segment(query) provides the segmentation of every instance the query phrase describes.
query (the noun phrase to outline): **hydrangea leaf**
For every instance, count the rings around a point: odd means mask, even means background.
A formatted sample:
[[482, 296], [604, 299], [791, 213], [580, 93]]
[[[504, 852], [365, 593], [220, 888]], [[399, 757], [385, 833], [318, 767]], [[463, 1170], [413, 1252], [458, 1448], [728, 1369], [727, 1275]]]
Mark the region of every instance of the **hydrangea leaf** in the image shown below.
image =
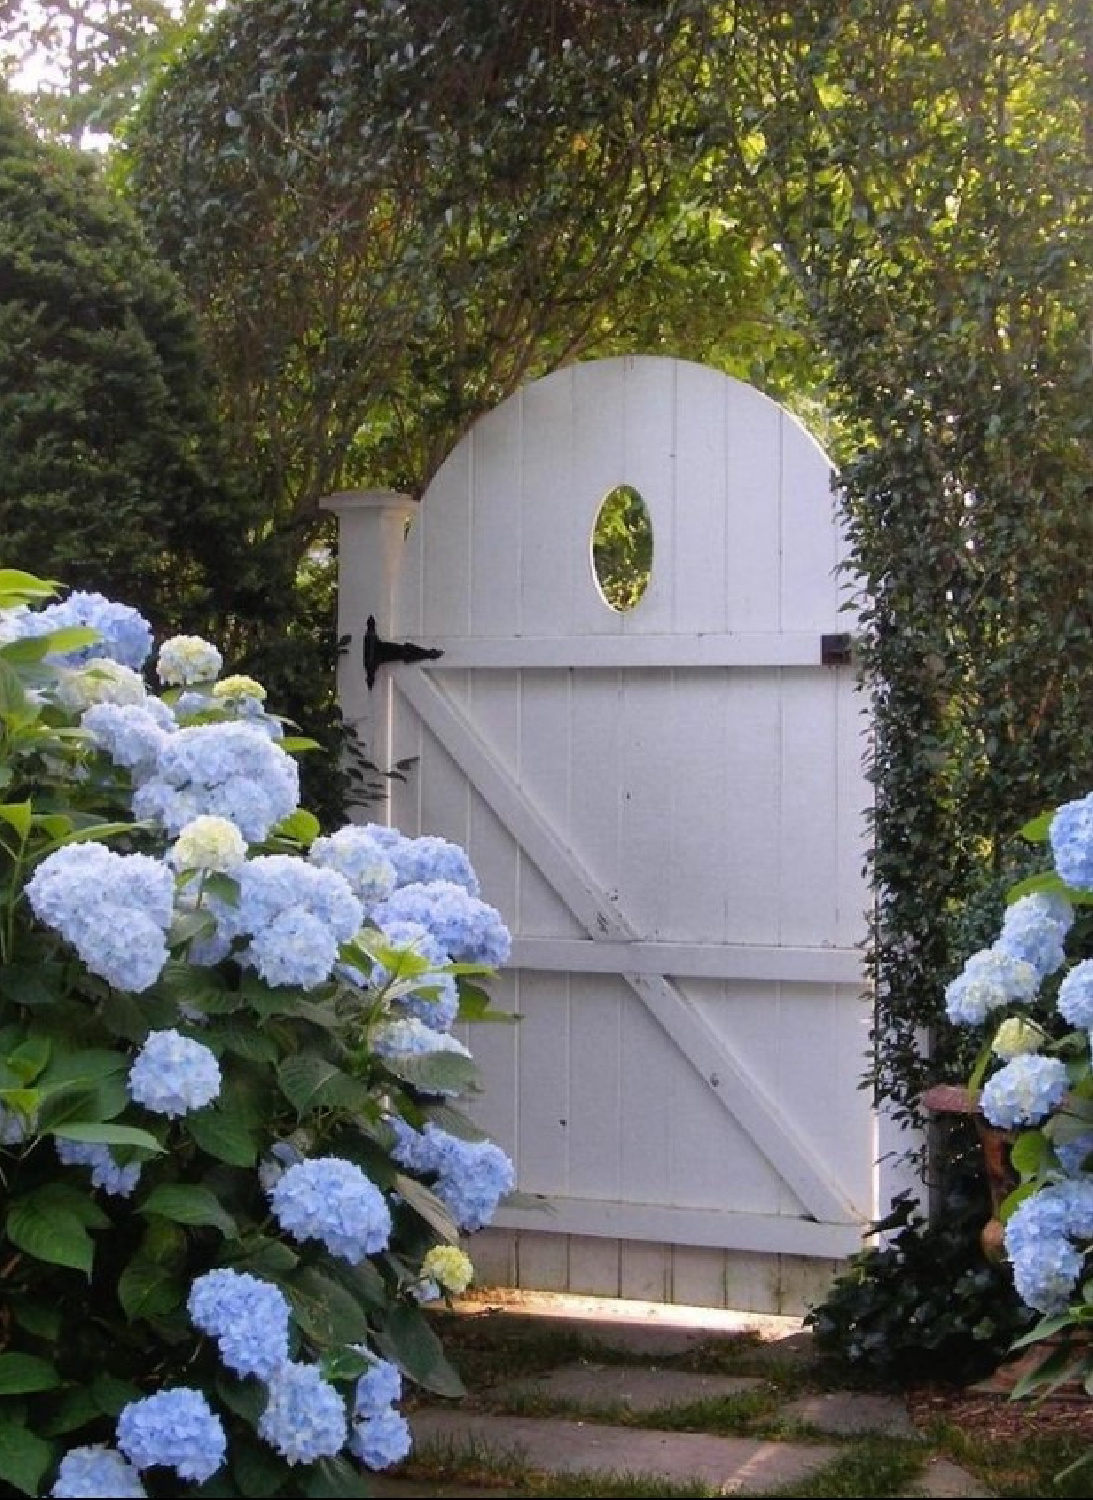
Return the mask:
[[44, 1475], [54, 1460], [53, 1447], [21, 1424], [8, 1421], [0, 1421], [0, 1479], [22, 1494], [36, 1496]]
[[39, 1356], [15, 1352], [0, 1353], [0, 1395], [7, 1396], [53, 1389], [61, 1384], [61, 1378], [51, 1363]]
[[372, 1495], [374, 1491], [366, 1476], [341, 1457], [334, 1459], [322, 1459], [318, 1461], [304, 1493], [311, 1500], [355, 1500]]
[[129, 1147], [161, 1155], [165, 1149], [153, 1134], [137, 1127], [115, 1124], [111, 1122], [69, 1121], [52, 1127], [49, 1133], [58, 1137], [84, 1143]]
[[447, 1208], [435, 1194], [418, 1181], [403, 1174], [398, 1174], [395, 1179], [395, 1189], [410, 1207], [450, 1244], [458, 1243], [460, 1235], [459, 1229]]
[[94, 1244], [80, 1218], [70, 1210], [40, 1202], [41, 1194], [33, 1193], [12, 1203], [6, 1218], [6, 1235], [15, 1246], [38, 1260], [79, 1270], [90, 1276], [94, 1253]]
[[166, 1316], [177, 1310], [184, 1300], [183, 1289], [167, 1272], [160, 1263], [138, 1254], [118, 1277], [117, 1291], [118, 1299], [130, 1323], [142, 1318]]
[[190, 1113], [186, 1118], [186, 1127], [198, 1148], [219, 1160], [235, 1166], [250, 1167], [256, 1162], [259, 1148], [257, 1140], [244, 1119], [232, 1110], [229, 1102], [226, 1106], [218, 1103]]
[[184, 1184], [163, 1184], [154, 1188], [140, 1206], [140, 1212], [149, 1215], [159, 1215], [177, 1223], [217, 1227], [227, 1238], [236, 1238], [238, 1234], [236, 1222], [223, 1207], [214, 1193], [200, 1185]]
[[426, 1389], [442, 1396], [457, 1398], [466, 1394], [462, 1381], [445, 1356], [442, 1344], [420, 1308], [406, 1303], [394, 1305], [381, 1327], [374, 1332], [374, 1343], [383, 1354], [395, 1363], [414, 1381]]
[[429, 1053], [401, 1053], [385, 1056], [384, 1063], [394, 1075], [421, 1092], [439, 1094], [462, 1094], [479, 1091], [478, 1071], [474, 1060], [450, 1051], [437, 1051]]
[[307, 1337], [323, 1348], [342, 1345], [347, 1342], [366, 1343], [371, 1335], [368, 1321], [357, 1300], [346, 1287], [315, 1268], [303, 1267], [281, 1285], [291, 1302], [295, 1319]]

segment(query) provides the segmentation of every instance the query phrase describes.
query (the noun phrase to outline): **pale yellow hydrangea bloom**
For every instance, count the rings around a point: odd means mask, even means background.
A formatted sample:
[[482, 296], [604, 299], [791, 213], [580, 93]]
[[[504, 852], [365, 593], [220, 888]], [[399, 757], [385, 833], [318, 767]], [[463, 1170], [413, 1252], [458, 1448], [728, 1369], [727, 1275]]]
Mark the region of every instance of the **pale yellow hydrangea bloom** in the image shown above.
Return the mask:
[[147, 697], [147, 689], [139, 673], [109, 658], [93, 658], [78, 668], [59, 671], [56, 697], [61, 706], [72, 713], [81, 713], [96, 703], [108, 703], [121, 706], [138, 704]]
[[227, 699], [248, 697], [263, 701], [267, 698], [267, 689], [254, 678], [244, 674], [234, 674], [226, 677], [216, 683], [212, 689], [212, 695], [217, 698]]
[[201, 637], [190, 635], [177, 635], [165, 641], [158, 652], [156, 668], [159, 679], [166, 686], [187, 686], [215, 679], [223, 666], [223, 657], [216, 647]]
[[223, 872], [230, 872], [238, 868], [246, 859], [247, 843], [239, 829], [229, 820], [211, 815], [199, 815], [183, 827], [169, 854], [170, 861], [176, 868]]
[[995, 1055], [1005, 1060], [1009, 1060], [1019, 1055], [1037, 1052], [1045, 1040], [1045, 1034], [1039, 1026], [1024, 1017], [1012, 1016], [1002, 1022], [992, 1043], [992, 1050]]
[[422, 1277], [436, 1283], [442, 1290], [454, 1295], [462, 1294], [472, 1282], [474, 1273], [473, 1265], [468, 1255], [461, 1248], [451, 1245], [442, 1245], [430, 1249], [423, 1259], [421, 1269]]

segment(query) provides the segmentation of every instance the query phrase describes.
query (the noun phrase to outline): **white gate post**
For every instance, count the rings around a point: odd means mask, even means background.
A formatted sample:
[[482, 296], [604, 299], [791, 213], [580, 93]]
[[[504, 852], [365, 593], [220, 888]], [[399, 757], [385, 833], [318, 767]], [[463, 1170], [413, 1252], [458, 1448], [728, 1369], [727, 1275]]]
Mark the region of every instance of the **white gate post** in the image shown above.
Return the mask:
[[[390, 765], [392, 725], [392, 686], [389, 673], [378, 674], [372, 688], [367, 687], [363, 657], [365, 631], [370, 615], [381, 638], [387, 637], [393, 618], [394, 602], [408, 521], [415, 513], [418, 505], [408, 497], [392, 490], [353, 490], [334, 493], [320, 500], [320, 507], [336, 515], [338, 523], [338, 638], [349, 640], [337, 663], [338, 698], [344, 720], [358, 737], [361, 748], [382, 774]], [[381, 775], [382, 791], [365, 813], [368, 822], [389, 823], [389, 782]]]

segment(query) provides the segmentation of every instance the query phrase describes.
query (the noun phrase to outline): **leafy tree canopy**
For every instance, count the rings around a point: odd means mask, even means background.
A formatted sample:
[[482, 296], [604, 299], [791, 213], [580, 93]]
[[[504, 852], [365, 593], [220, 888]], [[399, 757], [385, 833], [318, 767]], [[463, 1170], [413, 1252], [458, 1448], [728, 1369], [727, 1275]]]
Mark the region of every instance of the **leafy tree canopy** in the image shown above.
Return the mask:
[[[1089, 789], [1088, 728], [1093, 707], [1093, 611], [1090, 582], [1093, 373], [1090, 344], [1093, 243], [1093, 14], [1083, 0], [968, 5], [948, 0], [858, 0], [778, 6], [733, 0], [712, 53], [710, 115], [726, 191], [749, 181], [834, 364], [833, 392], [844, 425], [842, 491], [866, 608], [865, 660], [874, 689], [875, 877], [878, 892], [879, 1074], [883, 1091], [904, 1104], [952, 1058], [941, 1023], [931, 1061], [920, 1056], [920, 1037], [938, 1022], [944, 985], [967, 954], [960, 928], [970, 901], [1000, 898], [1015, 858], [1007, 837], [1045, 805]], [[732, 86], [743, 105], [728, 115], [718, 100]]]
[[700, 0], [633, 0], [625, 5], [539, 0], [372, 0], [264, 0], [232, 5], [177, 60], [145, 103], [128, 138], [129, 186], [141, 215], [193, 296], [216, 358], [235, 448], [259, 477], [274, 525], [308, 529], [319, 497], [351, 483], [391, 484], [418, 494], [469, 423], [531, 378], [575, 356], [627, 347], [696, 355], [739, 331], [751, 354], [770, 336], [762, 326], [779, 265], [757, 250], [743, 199], [713, 210], [697, 203], [703, 139], [692, 106], [705, 71], [710, 6]]
[[127, 111], [158, 60], [196, 29], [206, 14], [216, 7], [217, 0], [0, 0], [0, 65], [14, 77], [24, 69], [33, 69], [24, 92], [29, 115], [40, 133], [81, 146], [92, 132], [103, 134], [112, 130]]
[[213, 598], [225, 599], [238, 581], [239, 502], [227, 486], [193, 317], [173, 276], [156, 260], [131, 217], [103, 189], [92, 166], [72, 153], [40, 142], [21, 119], [11, 99], [0, 92], [0, 453], [0, 540], [4, 557], [81, 589], [124, 592], [162, 628], [180, 624]]

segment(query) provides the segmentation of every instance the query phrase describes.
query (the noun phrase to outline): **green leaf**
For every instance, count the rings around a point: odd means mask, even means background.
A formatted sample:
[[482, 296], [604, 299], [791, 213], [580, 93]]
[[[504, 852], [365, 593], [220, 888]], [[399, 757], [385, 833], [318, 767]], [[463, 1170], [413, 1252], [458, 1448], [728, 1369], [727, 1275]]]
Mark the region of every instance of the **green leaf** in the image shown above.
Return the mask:
[[168, 1316], [179, 1308], [185, 1300], [182, 1285], [166, 1271], [162, 1264], [138, 1254], [122, 1272], [117, 1281], [117, 1296], [128, 1319], [132, 1322], [145, 1318]]
[[[310, 845], [321, 832], [321, 826], [318, 819], [306, 809], [300, 808], [276, 824], [272, 832], [272, 836], [292, 840], [304, 845]], [[308, 742], [309, 747], [315, 742]]]
[[373, 1494], [372, 1486], [363, 1474], [342, 1458], [322, 1459], [315, 1465], [304, 1493], [308, 1500], [360, 1500]]
[[1052, 1156], [1049, 1142], [1041, 1130], [1028, 1130], [1021, 1133], [1009, 1148], [1010, 1163], [1023, 1179], [1035, 1177], [1051, 1162]]
[[61, 1309], [54, 1303], [46, 1303], [18, 1298], [12, 1304], [13, 1316], [17, 1324], [33, 1336], [55, 1343], [61, 1332], [63, 1323]]
[[0, 657], [0, 718], [15, 726], [27, 721], [27, 698], [19, 676], [10, 662]]
[[15, 1246], [38, 1260], [79, 1270], [90, 1276], [93, 1262], [94, 1245], [84, 1225], [76, 1213], [41, 1202], [41, 1193], [32, 1193], [10, 1205], [6, 1220], [6, 1234]]
[[199, 1185], [179, 1184], [163, 1184], [155, 1188], [139, 1206], [139, 1211], [146, 1215], [155, 1214], [179, 1224], [216, 1227], [227, 1238], [236, 1238], [239, 1232], [235, 1221], [210, 1190]]
[[125, 1406], [140, 1395], [139, 1389], [130, 1382], [101, 1372], [93, 1379], [90, 1389], [99, 1411], [105, 1415], [116, 1417]]
[[295, 1318], [305, 1335], [322, 1349], [341, 1346], [346, 1343], [366, 1343], [370, 1336], [369, 1322], [358, 1301], [344, 1285], [313, 1267], [301, 1267], [281, 1285], [291, 1301]]
[[52, 598], [60, 591], [62, 585], [57, 581], [43, 579], [26, 571], [3, 567], [0, 571], [0, 608], [7, 609], [22, 604], [29, 604]]
[[0, 1478], [21, 1494], [36, 1496], [45, 1474], [55, 1460], [52, 1446], [30, 1431], [23, 1425], [0, 1418]]
[[459, 1242], [460, 1232], [448, 1209], [438, 1197], [417, 1180], [398, 1173], [395, 1179], [395, 1189], [412, 1209], [446, 1240], [453, 1244]]
[[420, 1307], [406, 1303], [397, 1303], [390, 1311], [385, 1321], [374, 1333], [374, 1344], [413, 1380], [424, 1388], [442, 1396], [457, 1398], [466, 1394], [462, 1381], [447, 1359], [440, 1341]]
[[240, 1436], [232, 1445], [230, 1464], [232, 1474], [243, 1497], [256, 1497], [275, 1496], [282, 1490], [292, 1471], [285, 1461], [267, 1447], [255, 1441], [248, 1441], [245, 1436]]
[[445, 1050], [430, 1053], [418, 1054], [402, 1053], [384, 1056], [383, 1062], [390, 1072], [423, 1093], [458, 1095], [479, 1090], [478, 1070], [473, 1058]]
[[54, 1136], [79, 1142], [136, 1148], [154, 1154], [163, 1154], [165, 1149], [154, 1135], [139, 1128], [105, 1122], [71, 1121], [51, 1127], [48, 1133]]
[[80, 1429], [100, 1417], [101, 1413], [89, 1389], [83, 1385], [63, 1391], [59, 1397], [49, 1403], [48, 1415], [38, 1419], [39, 1434], [46, 1438], [62, 1436]]
[[64, 995], [66, 964], [45, 961], [32, 963], [15, 962], [0, 966], [0, 995], [17, 1005], [33, 1008], [54, 1005]]
[[177, 913], [173, 918], [167, 936], [167, 942], [172, 949], [196, 938], [207, 936], [215, 932], [216, 926], [215, 918], [211, 912], [205, 909]]
[[364, 1083], [345, 1073], [335, 1065], [312, 1051], [286, 1058], [277, 1068], [278, 1082], [285, 1096], [301, 1115], [320, 1106], [366, 1109], [372, 1099], [372, 1093]]
[[259, 1142], [242, 1116], [233, 1113], [229, 1101], [227, 1105], [215, 1104], [187, 1114], [185, 1123], [188, 1132], [199, 1149], [219, 1160], [235, 1166], [250, 1167], [255, 1164], [259, 1151]]
[[32, 805], [29, 800], [21, 803], [0, 805], [0, 818], [12, 826], [23, 841], [26, 839], [30, 831], [32, 820]]
[[1041, 843], [1047, 843], [1049, 836], [1050, 827], [1055, 815], [1055, 809], [1049, 809], [1031, 819], [1019, 828], [1018, 834], [1028, 842]]
[[0, 1397], [54, 1389], [62, 1383], [52, 1364], [37, 1356], [14, 1352], [0, 1353]]
[[311, 738], [303, 736], [286, 736], [276, 743], [288, 754], [317, 750], [323, 748], [319, 742]]

